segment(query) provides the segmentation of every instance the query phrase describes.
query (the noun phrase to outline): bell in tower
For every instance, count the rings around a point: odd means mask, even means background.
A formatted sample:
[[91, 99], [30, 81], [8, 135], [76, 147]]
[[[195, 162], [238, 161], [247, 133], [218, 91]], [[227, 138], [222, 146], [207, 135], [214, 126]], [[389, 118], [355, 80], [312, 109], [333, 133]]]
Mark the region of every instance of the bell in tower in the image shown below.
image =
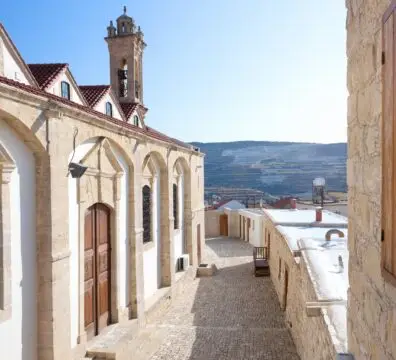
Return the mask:
[[143, 39], [143, 33], [140, 27], [137, 28], [132, 17], [128, 16], [126, 6], [124, 6], [123, 14], [116, 19], [117, 24], [116, 29], [111, 21], [107, 31], [108, 36], [105, 39], [108, 43], [110, 58], [110, 69], [111, 85], [114, 92], [118, 97], [120, 102], [127, 102], [143, 104], [143, 81], [142, 64], [143, 52], [146, 45]]

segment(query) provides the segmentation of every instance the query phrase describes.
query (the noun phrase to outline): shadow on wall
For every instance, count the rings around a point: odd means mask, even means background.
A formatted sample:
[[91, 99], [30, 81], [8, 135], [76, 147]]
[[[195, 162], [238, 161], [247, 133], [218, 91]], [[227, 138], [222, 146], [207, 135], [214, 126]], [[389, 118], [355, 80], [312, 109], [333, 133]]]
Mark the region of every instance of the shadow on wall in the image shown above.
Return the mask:
[[231, 240], [226, 237], [218, 237], [216, 238], [207, 238], [205, 242], [206, 246], [208, 246], [217, 256], [221, 258], [234, 257], [242, 257], [251, 256], [253, 260], [253, 252], [252, 247], [248, 245], [241, 247], [237, 249], [234, 247], [230, 247], [230, 241], [240, 241], [245, 244], [247, 244], [242, 240], [234, 240], [236, 239]]
[[[249, 263], [231, 267], [221, 268], [213, 278], [201, 278], [191, 312], [193, 313], [193, 325], [196, 326], [195, 338], [188, 360], [217, 359], [244, 359], [299, 360], [292, 339], [285, 325], [284, 316], [270, 278], [258, 277], [253, 277], [253, 263]], [[212, 240], [208, 242], [215, 248], [220, 245], [221, 241]]]

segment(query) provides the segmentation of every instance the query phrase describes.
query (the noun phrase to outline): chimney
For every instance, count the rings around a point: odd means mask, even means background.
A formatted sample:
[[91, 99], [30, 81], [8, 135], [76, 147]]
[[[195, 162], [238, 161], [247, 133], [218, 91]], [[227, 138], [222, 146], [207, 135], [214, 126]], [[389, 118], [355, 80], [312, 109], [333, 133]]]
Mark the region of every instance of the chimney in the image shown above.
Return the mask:
[[296, 209], [296, 200], [295, 198], [291, 198], [290, 201], [291, 210], [292, 209]]
[[322, 220], [322, 207], [317, 207], [316, 210], [316, 222], [321, 222]]

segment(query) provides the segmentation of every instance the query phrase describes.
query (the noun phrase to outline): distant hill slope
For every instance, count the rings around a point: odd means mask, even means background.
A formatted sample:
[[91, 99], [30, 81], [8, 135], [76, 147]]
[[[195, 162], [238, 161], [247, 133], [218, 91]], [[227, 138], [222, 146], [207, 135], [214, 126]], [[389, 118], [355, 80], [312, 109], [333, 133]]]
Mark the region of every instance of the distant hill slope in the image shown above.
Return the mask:
[[346, 175], [347, 143], [324, 144], [304, 143], [257, 141], [239, 141], [237, 142], [208, 143], [192, 142], [193, 145], [199, 147], [202, 152], [206, 154], [205, 161], [205, 186], [247, 187], [261, 190], [276, 195], [300, 195], [311, 192], [312, 180], [316, 177], [325, 177], [328, 189], [336, 191], [346, 191]]

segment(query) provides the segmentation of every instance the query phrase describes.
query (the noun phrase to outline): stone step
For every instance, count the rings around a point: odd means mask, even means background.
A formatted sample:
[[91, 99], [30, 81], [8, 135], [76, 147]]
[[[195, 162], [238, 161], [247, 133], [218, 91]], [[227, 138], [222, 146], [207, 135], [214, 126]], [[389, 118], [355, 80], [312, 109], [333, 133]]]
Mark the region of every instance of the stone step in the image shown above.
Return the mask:
[[137, 320], [131, 320], [124, 324], [115, 324], [110, 326], [101, 334], [88, 343], [85, 357], [92, 360], [122, 360], [128, 347], [128, 345], [133, 339], [137, 337], [139, 332]]

